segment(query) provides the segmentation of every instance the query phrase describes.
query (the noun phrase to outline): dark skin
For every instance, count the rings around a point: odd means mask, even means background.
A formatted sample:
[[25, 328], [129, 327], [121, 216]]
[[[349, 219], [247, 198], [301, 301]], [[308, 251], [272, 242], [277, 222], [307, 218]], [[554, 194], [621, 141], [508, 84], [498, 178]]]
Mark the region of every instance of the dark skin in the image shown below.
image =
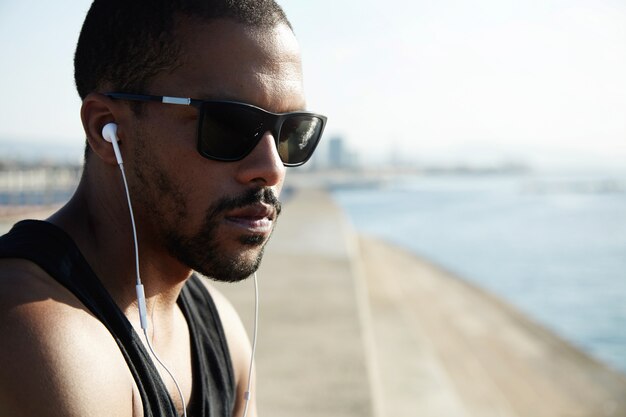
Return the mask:
[[[189, 334], [185, 320], [175, 302], [192, 269], [170, 251], [172, 232], [189, 245], [196, 243], [208, 210], [220, 198], [239, 196], [251, 189], [268, 189], [278, 197], [285, 173], [269, 131], [247, 157], [237, 162], [224, 163], [206, 159], [196, 152], [197, 110], [191, 107], [148, 103], [139, 118], [132, 111], [127, 101], [113, 100], [94, 92], [84, 99], [80, 114], [92, 152], [78, 190], [69, 203], [48, 219], [70, 234], [93, 269], [137, 331], [141, 334], [135, 292], [134, 250], [127, 201], [112, 146], [102, 138], [102, 127], [109, 122], [116, 122], [139, 233], [140, 268], [151, 322], [149, 334], [155, 349], [176, 377], [188, 402], [192, 386]], [[0, 416], [141, 416], [143, 412], [137, 389], [119, 349], [104, 326], [69, 292], [34, 264], [20, 259], [0, 260], [0, 331], [3, 340], [0, 346]], [[226, 19], [209, 23], [185, 22], [179, 26], [183, 49], [182, 64], [171, 72], [158, 74], [149, 84], [147, 91], [159, 95], [243, 101], [278, 113], [305, 108], [299, 50], [291, 30], [283, 24], [271, 29], [252, 29]], [[215, 244], [215, 256], [245, 270], [260, 257], [278, 214], [271, 206], [252, 209], [231, 210], [212, 219], [216, 226], [210, 240]], [[226, 332], [237, 382], [238, 399], [234, 415], [241, 416], [251, 346], [237, 314], [228, 302], [207, 283], [218, 307]], [[162, 375], [170, 394], [182, 414], [180, 399], [169, 376]], [[219, 270], [212, 259], [203, 259], [201, 267], [206, 275]], [[258, 243], [244, 243], [246, 236], [256, 236]], [[249, 415], [256, 416], [254, 394]]]

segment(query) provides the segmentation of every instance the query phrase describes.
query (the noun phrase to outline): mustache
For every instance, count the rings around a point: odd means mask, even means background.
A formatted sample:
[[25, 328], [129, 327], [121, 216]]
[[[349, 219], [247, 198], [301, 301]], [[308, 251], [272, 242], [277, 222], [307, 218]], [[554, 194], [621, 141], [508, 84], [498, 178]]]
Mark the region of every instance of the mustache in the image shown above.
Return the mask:
[[276, 213], [276, 217], [278, 217], [282, 210], [282, 205], [274, 193], [271, 188], [261, 188], [259, 189], [252, 189], [239, 196], [231, 197], [226, 197], [219, 200], [212, 211], [215, 214], [222, 212], [241, 208], [260, 203], [272, 206]]

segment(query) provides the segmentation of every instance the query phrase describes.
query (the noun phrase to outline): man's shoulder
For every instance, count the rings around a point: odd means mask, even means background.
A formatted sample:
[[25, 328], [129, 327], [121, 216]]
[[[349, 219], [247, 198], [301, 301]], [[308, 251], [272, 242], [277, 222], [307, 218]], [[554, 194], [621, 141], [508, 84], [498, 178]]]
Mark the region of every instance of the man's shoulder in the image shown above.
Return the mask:
[[[132, 378], [113, 339], [99, 322], [80, 302], [76, 297], [35, 264], [22, 259], [0, 259], [0, 331], [2, 335], [0, 346], [0, 415], [10, 414], [11, 410], [33, 410], [22, 415], [35, 415], [45, 407], [44, 402], [49, 402], [48, 407], [58, 406], [58, 413], [72, 415], [79, 410], [91, 410], [90, 402], [106, 400], [100, 394], [129, 395], [128, 408], [132, 403]], [[117, 380], [118, 386], [126, 389], [110, 388], [111, 380]], [[44, 415], [57, 415], [47, 410]]]
[[100, 348], [95, 344], [101, 339], [111, 340], [112, 346], [117, 346], [105, 327], [78, 299], [74, 294], [58, 282], [39, 266], [27, 260], [19, 259], [0, 259], [0, 323], [3, 335], [11, 336], [15, 339], [26, 338], [36, 338], [39, 343], [60, 343], [64, 346], [80, 348], [84, 341], [89, 340], [90, 350], [98, 352]]
[[[3, 338], [0, 349], [3, 350], [12, 345], [27, 341], [39, 346], [41, 355], [53, 354], [74, 349], [82, 354], [101, 354], [105, 348], [114, 348], [118, 351], [117, 345], [104, 325], [67, 289], [34, 263], [21, 259], [0, 259], [0, 327]], [[20, 350], [16, 350], [14, 354], [21, 354]], [[0, 361], [4, 360], [0, 354]]]
[[80, 309], [84, 311], [84, 307], [72, 293], [55, 280], [45, 271], [35, 263], [24, 259], [10, 258], [8, 259], [0, 259], [0, 308], [6, 312], [18, 312], [34, 308], [39, 309], [56, 308], [60, 310], [71, 308], [73, 313]]
[[[235, 308], [225, 295], [220, 291], [206, 277], [201, 277], [201, 281], [210, 294], [216, 306], [227, 341], [231, 358], [236, 384], [236, 398], [235, 411], [234, 415], [238, 415], [241, 411], [244, 404], [242, 400], [247, 387], [248, 377], [251, 355], [251, 344], [245, 328], [238, 313]], [[253, 404], [254, 409], [257, 407]]]

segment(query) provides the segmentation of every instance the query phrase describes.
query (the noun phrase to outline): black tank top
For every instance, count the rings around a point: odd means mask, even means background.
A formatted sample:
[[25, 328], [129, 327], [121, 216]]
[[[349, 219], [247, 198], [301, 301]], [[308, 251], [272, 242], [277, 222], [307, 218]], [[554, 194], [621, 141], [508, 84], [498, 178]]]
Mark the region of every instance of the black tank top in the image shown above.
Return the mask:
[[[172, 417], [177, 415], [174, 405], [160, 376], [143, 344], [125, 316], [113, 300], [69, 236], [58, 227], [44, 221], [26, 220], [16, 224], [9, 233], [0, 238], [0, 258], [19, 258], [26, 259], [36, 264], [69, 290], [106, 326], [118, 345], [136, 382], [142, 400], [145, 417]], [[188, 413], [190, 417], [219, 417], [232, 415], [235, 397], [235, 385], [229, 352], [223, 329], [214, 302], [199, 278], [194, 274], [185, 284], [177, 301], [188, 323], [191, 340], [193, 375], [193, 387]]]

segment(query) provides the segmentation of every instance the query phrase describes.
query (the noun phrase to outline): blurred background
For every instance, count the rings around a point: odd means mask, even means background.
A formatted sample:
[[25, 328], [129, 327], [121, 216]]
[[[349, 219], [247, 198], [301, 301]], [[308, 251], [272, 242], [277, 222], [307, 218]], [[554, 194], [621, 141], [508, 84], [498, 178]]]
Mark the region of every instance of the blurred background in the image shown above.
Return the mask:
[[[625, 37], [626, 6], [620, 0], [537, 0], [417, 1], [303, 2], [286, 0], [282, 4], [293, 23], [302, 46], [309, 108], [327, 113], [331, 119], [327, 136], [342, 139], [352, 164], [369, 167], [373, 165], [446, 166], [465, 165], [495, 167], [518, 165], [539, 169], [622, 169], [626, 153], [624, 111], [626, 104], [626, 58]], [[27, 155], [32, 143], [40, 153], [59, 153], [79, 160], [82, 131], [77, 115], [79, 102], [73, 86], [72, 56], [82, 20], [90, 1], [45, 2], [3, 0], [0, 4], [1, 73], [3, 93], [0, 133], [4, 154]]]
[[[294, 175], [299, 182], [326, 186], [359, 232], [384, 238], [438, 264], [506, 300], [581, 349], [615, 369], [626, 373], [626, 64], [626, 3], [620, 0], [461, 0], [315, 1], [282, 0], [283, 5], [301, 43], [309, 108], [330, 117], [324, 140], [313, 160]], [[45, 2], [2, 0], [0, 4], [0, 88], [0, 203], [6, 226], [19, 213], [67, 200], [80, 174], [84, 139], [79, 118], [80, 102], [73, 85], [73, 51], [89, 0]]]

